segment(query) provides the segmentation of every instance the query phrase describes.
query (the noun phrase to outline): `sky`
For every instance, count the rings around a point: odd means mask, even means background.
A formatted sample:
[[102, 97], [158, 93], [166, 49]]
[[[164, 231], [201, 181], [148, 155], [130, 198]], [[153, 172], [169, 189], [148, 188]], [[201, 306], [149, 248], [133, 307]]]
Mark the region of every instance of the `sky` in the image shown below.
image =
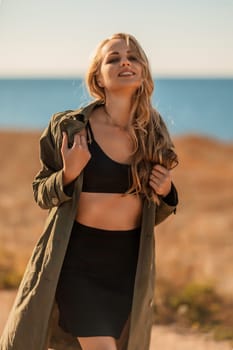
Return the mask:
[[104, 0], [0, 0], [0, 77], [64, 77], [83, 76], [88, 67], [91, 56], [99, 42], [117, 32], [126, 32], [134, 35], [143, 47], [149, 59], [153, 75], [158, 76], [188, 76], [233, 77], [233, 0]]

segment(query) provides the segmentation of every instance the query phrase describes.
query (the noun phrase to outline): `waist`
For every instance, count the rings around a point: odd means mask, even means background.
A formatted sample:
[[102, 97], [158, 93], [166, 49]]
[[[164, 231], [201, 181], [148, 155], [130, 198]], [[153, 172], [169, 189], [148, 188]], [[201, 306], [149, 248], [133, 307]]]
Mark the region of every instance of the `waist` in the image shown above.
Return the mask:
[[130, 235], [135, 236], [136, 234], [140, 234], [141, 230], [141, 227], [137, 227], [132, 229], [124, 230], [112, 230], [99, 228], [85, 225], [75, 220], [73, 224], [72, 233], [72, 237], [73, 235], [77, 236], [77, 231], [79, 235], [83, 234], [89, 236], [96, 235], [99, 237], [119, 237], [119, 235], [123, 237], [132, 236]]
[[141, 226], [142, 202], [140, 197], [136, 195], [130, 194], [124, 195], [120, 194], [100, 193], [95, 193], [81, 192], [79, 202], [76, 218], [76, 220], [82, 224], [89, 226], [96, 227], [103, 229], [112, 230], [129, 230]]

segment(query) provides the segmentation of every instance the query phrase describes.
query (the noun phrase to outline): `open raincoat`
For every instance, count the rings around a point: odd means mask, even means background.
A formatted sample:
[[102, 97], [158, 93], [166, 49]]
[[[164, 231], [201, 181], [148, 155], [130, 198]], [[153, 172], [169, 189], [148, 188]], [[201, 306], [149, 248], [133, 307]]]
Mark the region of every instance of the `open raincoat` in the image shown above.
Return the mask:
[[[42, 167], [33, 182], [34, 197], [39, 206], [49, 211], [43, 232], [34, 249], [24, 274], [12, 309], [0, 340], [0, 350], [46, 350], [50, 348], [58, 350], [81, 349], [78, 341], [57, 327], [58, 312], [55, 301], [55, 294], [58, 280], [74, 220], [75, 220], [80, 193], [82, 189], [83, 173], [64, 191], [62, 180], [62, 159], [60, 150], [62, 139], [62, 130], [67, 132], [69, 141], [72, 145], [74, 135], [85, 127], [91, 112], [100, 102], [95, 101], [80, 110], [60, 112], [53, 115], [48, 126], [43, 133], [40, 139], [40, 156]], [[159, 224], [169, 215], [176, 210], [177, 201], [177, 193], [173, 184], [169, 198], [161, 199], [160, 205], [144, 200], [141, 228], [142, 226], [138, 261], [135, 281], [132, 311], [123, 331], [118, 345], [120, 350], [149, 350], [150, 336], [153, 319], [153, 300], [155, 284], [155, 255], [154, 226]], [[57, 329], [55, 337], [53, 329]]]

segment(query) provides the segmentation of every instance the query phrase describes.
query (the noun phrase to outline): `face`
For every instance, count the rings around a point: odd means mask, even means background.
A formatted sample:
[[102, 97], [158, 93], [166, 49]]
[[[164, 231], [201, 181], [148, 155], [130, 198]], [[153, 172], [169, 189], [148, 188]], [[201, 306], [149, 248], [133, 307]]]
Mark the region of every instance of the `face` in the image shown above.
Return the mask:
[[126, 40], [120, 39], [112, 39], [106, 44], [104, 46], [101, 51], [101, 57], [102, 61], [99, 74], [97, 78], [98, 84], [106, 90], [111, 91], [124, 91], [128, 90], [129, 92], [133, 93], [139, 88], [142, 83], [142, 67], [139, 58], [138, 54], [134, 48], [127, 46]]

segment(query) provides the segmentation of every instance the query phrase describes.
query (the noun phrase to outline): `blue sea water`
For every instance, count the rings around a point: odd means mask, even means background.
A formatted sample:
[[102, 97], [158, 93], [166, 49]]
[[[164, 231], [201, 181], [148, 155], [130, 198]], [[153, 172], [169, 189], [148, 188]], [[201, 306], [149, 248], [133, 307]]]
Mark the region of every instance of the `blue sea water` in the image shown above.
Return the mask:
[[[171, 134], [176, 135], [191, 133], [205, 135], [226, 141], [233, 141], [233, 79], [164, 79], [160, 78], [155, 80], [155, 89], [152, 100], [154, 106], [159, 110], [165, 121]], [[78, 77], [73, 79], [0, 79], [0, 129], [6, 129], [21, 130], [42, 129], [47, 125], [52, 114], [56, 112], [68, 109], [75, 109], [83, 106], [91, 100], [86, 90], [84, 81]]]

